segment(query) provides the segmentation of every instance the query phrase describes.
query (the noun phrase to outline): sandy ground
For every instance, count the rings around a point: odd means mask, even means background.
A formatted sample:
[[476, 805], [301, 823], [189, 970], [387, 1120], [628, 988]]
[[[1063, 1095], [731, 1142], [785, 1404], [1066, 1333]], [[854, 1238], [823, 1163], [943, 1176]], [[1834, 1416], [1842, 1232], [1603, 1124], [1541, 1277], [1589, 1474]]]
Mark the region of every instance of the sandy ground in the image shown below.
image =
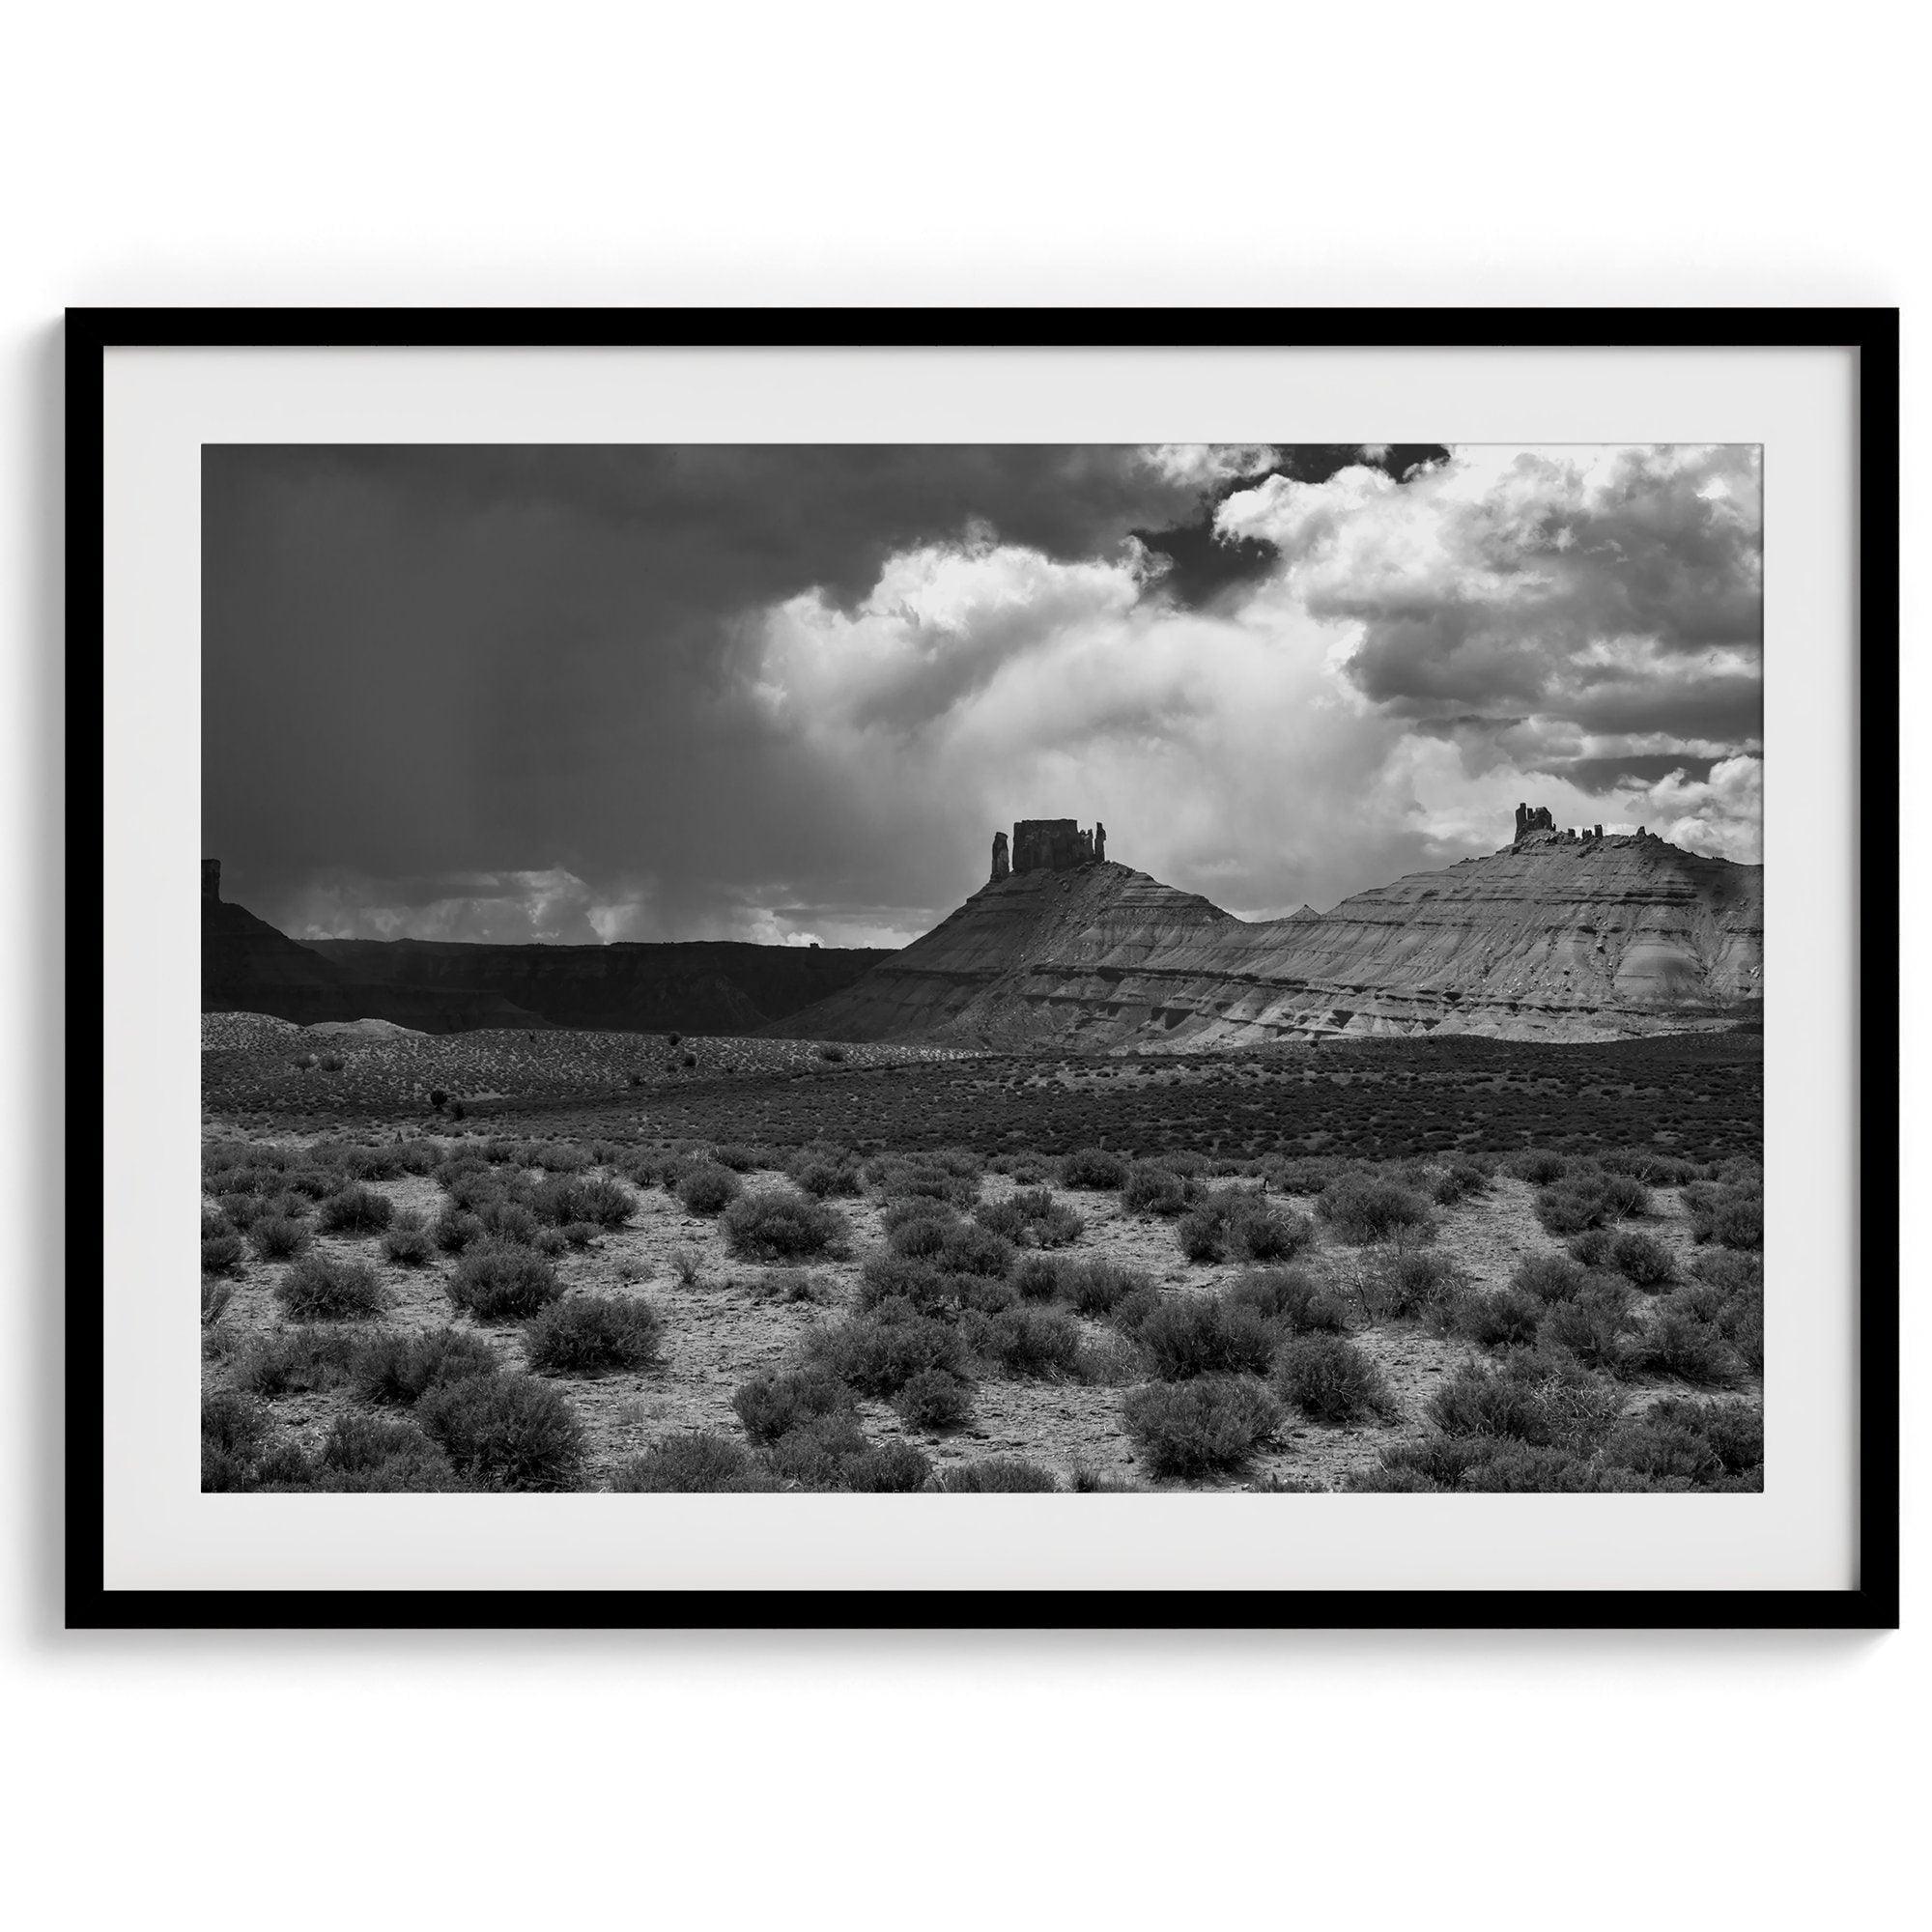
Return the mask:
[[[586, 1487], [602, 1487], [617, 1463], [668, 1435], [696, 1429], [741, 1435], [729, 1402], [739, 1383], [781, 1363], [809, 1330], [852, 1309], [860, 1264], [885, 1245], [875, 1202], [839, 1202], [852, 1229], [850, 1257], [810, 1268], [828, 1292], [824, 1304], [780, 1301], [763, 1286], [772, 1271], [730, 1257], [716, 1221], [689, 1213], [662, 1190], [641, 1189], [631, 1223], [555, 1260], [566, 1289], [645, 1297], [663, 1321], [663, 1362], [649, 1371], [554, 1378], [580, 1410], [591, 1443]], [[946, 1435], [909, 1430], [885, 1403], [866, 1403], [861, 1416], [872, 1440], [909, 1439], [941, 1465], [995, 1455], [1021, 1455], [1067, 1478], [1075, 1468], [1148, 1485], [1120, 1421], [1122, 1388], [1079, 1381], [980, 1378], [971, 1424]], [[1353, 1337], [1383, 1371], [1402, 1413], [1391, 1423], [1326, 1429], [1291, 1418], [1278, 1440], [1236, 1478], [1161, 1486], [1245, 1489], [1279, 1479], [1331, 1488], [1371, 1463], [1387, 1444], [1427, 1433], [1422, 1407], [1432, 1390], [1474, 1351], [1404, 1323], [1361, 1328]], [[1527, 1184], [1500, 1179], [1488, 1195], [1441, 1211], [1437, 1251], [1461, 1263], [1480, 1288], [1500, 1289], [1522, 1259], [1559, 1247], [1537, 1224]], [[1068, 1255], [1104, 1258], [1148, 1270], [1166, 1293], [1212, 1291], [1235, 1278], [1240, 1264], [1192, 1264], [1179, 1253], [1172, 1222], [1125, 1215], [1114, 1194], [1060, 1189], [1088, 1224]], [[384, 1322], [409, 1332], [452, 1324], [484, 1334], [508, 1367], [525, 1365], [520, 1327], [478, 1324], [452, 1309], [442, 1286], [449, 1259], [413, 1270], [384, 1260], [381, 1236], [317, 1236], [315, 1249], [375, 1265], [391, 1299]], [[271, 1288], [282, 1267], [248, 1256], [220, 1326], [231, 1341], [284, 1325]], [[313, 1446], [350, 1398], [333, 1392], [282, 1398], [272, 1405], [276, 1420]], [[1334, 1242], [1323, 1230], [1319, 1247], [1298, 1263], [1346, 1292], [1373, 1253]], [[1643, 1225], [1688, 1261], [1693, 1249], [1675, 1192], [1657, 1190], [1658, 1214]], [[377, 1184], [399, 1208], [436, 1216], [445, 1198], [431, 1179], [408, 1178]], [[998, 1199], [1013, 1183], [989, 1176], [981, 1198]], [[226, 1364], [216, 1357], [205, 1369], [209, 1387], [223, 1382]], [[1081, 1323], [1096, 1342], [1113, 1333], [1101, 1322]], [[782, 1177], [752, 1174], [746, 1185], [779, 1184]], [[1632, 1388], [1633, 1407], [1656, 1394], [1639, 1384]], [[1312, 1213], [1312, 1200], [1289, 1204]]]

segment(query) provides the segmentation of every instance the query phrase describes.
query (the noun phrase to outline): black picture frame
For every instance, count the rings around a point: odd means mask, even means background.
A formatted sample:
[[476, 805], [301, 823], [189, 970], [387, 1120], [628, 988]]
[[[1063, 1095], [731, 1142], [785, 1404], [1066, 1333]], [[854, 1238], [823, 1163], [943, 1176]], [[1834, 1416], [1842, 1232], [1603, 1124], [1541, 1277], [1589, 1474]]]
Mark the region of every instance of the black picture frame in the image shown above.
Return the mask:
[[[549, 1590], [246, 1591], [107, 1589], [103, 1574], [103, 1276], [91, 1220], [99, 1213], [100, 1145], [92, 1109], [68, 1108], [65, 1601], [69, 1628], [579, 1629], [668, 1628], [1889, 1629], [1899, 1621], [1899, 1082], [1889, 1033], [1898, 1013], [1899, 748], [1895, 734], [1859, 731], [1859, 923], [1857, 1072], [1857, 1584], [1845, 1590], [994, 1591], [568, 1592]], [[974, 347], [1135, 348], [1841, 348], [1856, 351], [1858, 709], [1880, 721], [1895, 718], [1899, 692], [1899, 316], [1890, 308], [1012, 309], [128, 308], [71, 308], [66, 315], [67, 823], [75, 850], [91, 835], [103, 840], [103, 365], [111, 349]], [[66, 989], [70, 1015], [99, 1010], [106, 991], [99, 934], [70, 923]], [[71, 1084], [80, 1091], [104, 1074], [100, 1034], [80, 1023], [67, 1039]]]

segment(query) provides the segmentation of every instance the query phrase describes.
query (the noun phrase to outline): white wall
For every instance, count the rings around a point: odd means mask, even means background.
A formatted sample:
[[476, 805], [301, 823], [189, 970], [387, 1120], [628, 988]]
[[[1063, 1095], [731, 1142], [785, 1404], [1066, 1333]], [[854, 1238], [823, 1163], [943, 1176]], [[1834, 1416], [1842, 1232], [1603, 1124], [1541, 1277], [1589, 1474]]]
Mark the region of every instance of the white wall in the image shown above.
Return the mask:
[[[0, 959], [0, 1009], [15, 1021], [0, 1219], [17, 1246], [0, 1311], [7, 1597], [0, 1668], [11, 1894], [25, 1924], [147, 1924], [173, 1909], [208, 1923], [504, 1925], [650, 1917], [660, 1923], [1194, 1924], [1220, 1915], [1453, 1926], [1885, 1922], [1923, 1879], [1909, 1791], [1928, 1685], [1924, 1638], [1675, 1637], [432, 1638], [68, 1637], [57, 1633], [52, 1550], [58, 1104], [50, 1050], [28, 1037], [58, 1021], [51, 692], [43, 655], [59, 625], [57, 312], [65, 302], [1881, 301], [1907, 304], [1908, 451], [1931, 431], [1918, 376], [1931, 303], [1920, 199], [1920, 67], [1890, 31], [1901, 10], [1853, 1], [1816, 14], [1733, 7], [423, 7], [43, 6], [11, 17], [0, 143], [0, 594], [6, 599], [0, 820], [23, 845]], [[1907, 1278], [1906, 1360], [1923, 1359], [1922, 1266]], [[1909, 1431], [1907, 1511], [1923, 1496], [1923, 1434]], [[1912, 957], [1930, 940], [1921, 895], [1907, 923]], [[1908, 472], [1907, 527], [1924, 528], [1924, 495]], [[1927, 716], [1921, 656], [1904, 713]]]

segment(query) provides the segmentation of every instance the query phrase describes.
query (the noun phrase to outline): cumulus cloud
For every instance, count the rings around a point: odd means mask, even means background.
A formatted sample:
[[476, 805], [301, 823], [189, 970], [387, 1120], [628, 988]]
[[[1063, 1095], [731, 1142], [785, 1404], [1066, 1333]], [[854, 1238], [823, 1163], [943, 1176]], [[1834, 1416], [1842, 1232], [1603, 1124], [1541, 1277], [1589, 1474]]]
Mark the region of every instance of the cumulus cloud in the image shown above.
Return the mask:
[[1281, 453], [1274, 445], [1262, 443], [1235, 444], [1164, 444], [1148, 446], [1141, 452], [1143, 462], [1159, 476], [1187, 490], [1204, 493], [1268, 470], [1279, 462]]

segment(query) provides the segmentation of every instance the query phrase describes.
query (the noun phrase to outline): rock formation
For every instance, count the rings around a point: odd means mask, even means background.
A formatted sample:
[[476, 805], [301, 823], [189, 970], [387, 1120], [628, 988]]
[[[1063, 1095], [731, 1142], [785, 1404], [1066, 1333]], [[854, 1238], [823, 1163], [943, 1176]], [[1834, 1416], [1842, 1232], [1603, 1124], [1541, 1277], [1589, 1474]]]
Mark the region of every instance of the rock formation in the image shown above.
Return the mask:
[[1520, 802], [1516, 809], [1516, 823], [1515, 839], [1520, 842], [1528, 833], [1554, 830], [1553, 814], [1548, 807], [1531, 808]]
[[1008, 835], [1003, 831], [997, 831], [993, 837], [991, 861], [990, 883], [996, 883], [1009, 876], [1009, 843]]
[[845, 989], [772, 1031], [859, 1039], [919, 1037], [1001, 1044], [1058, 1041], [1089, 1047], [1206, 1046], [1334, 1036], [1464, 1033], [1501, 1037], [1582, 1040], [1728, 1025], [1756, 1016], [1762, 990], [1762, 868], [1691, 854], [1642, 834], [1580, 838], [1539, 822], [1503, 851], [1357, 895], [1328, 912], [1251, 923], [1112, 861], [1069, 870], [1031, 866], [982, 889], [940, 925]]
[[490, 997], [542, 1016], [542, 1023], [580, 1029], [749, 1034], [838, 991], [892, 954], [883, 949], [818, 948], [719, 941], [558, 945], [495, 945], [459, 942], [330, 940], [312, 942], [312, 949], [363, 982], [427, 998]]
[[[1074, 819], [1021, 820], [1014, 824], [1011, 847], [1011, 872], [1016, 875], [1038, 870], [1066, 870], [1096, 862], [1104, 853], [1096, 850], [1096, 832], [1081, 829]], [[1099, 844], [1104, 845], [1104, 828], [1099, 828]], [[996, 867], [1000, 839], [996, 834]]]
[[748, 1034], [835, 992], [890, 954], [882, 951], [712, 942], [564, 946], [495, 946], [426, 942], [295, 941], [242, 906], [219, 899], [219, 863], [203, 861], [202, 937], [202, 1011], [258, 1013], [305, 1025], [327, 1021], [383, 1020], [436, 1034], [489, 1028], [573, 1028]]

